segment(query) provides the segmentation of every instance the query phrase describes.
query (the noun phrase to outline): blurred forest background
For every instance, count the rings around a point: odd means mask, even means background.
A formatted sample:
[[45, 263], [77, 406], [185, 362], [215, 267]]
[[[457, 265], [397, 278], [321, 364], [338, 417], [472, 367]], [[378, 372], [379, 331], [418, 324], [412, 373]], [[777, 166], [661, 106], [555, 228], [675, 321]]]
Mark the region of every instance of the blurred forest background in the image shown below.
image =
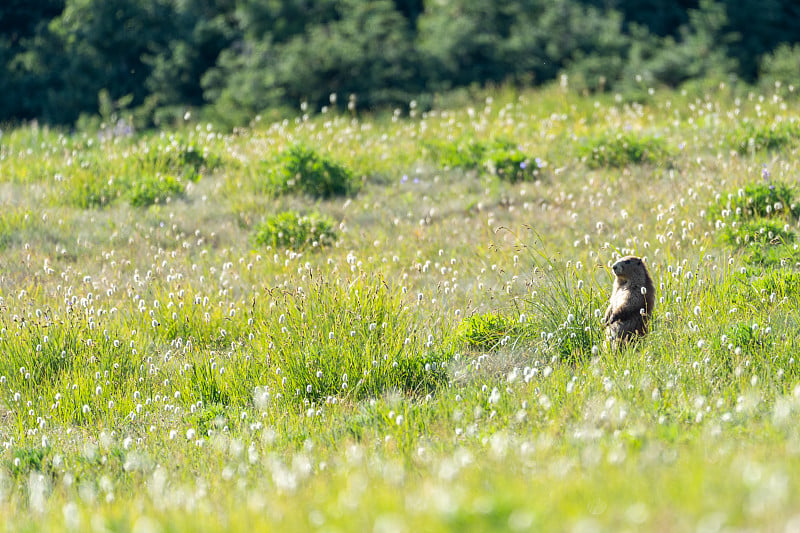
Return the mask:
[[137, 127], [161, 126], [180, 120], [186, 112], [232, 126], [246, 123], [259, 113], [274, 117], [298, 112], [302, 101], [311, 109], [328, 106], [376, 109], [406, 106], [413, 99], [424, 109], [443, 93], [495, 84], [532, 87], [567, 75], [571, 89], [590, 92], [615, 91], [634, 98], [650, 87], [674, 87], [701, 80], [753, 85], [800, 79], [800, 2], [793, 0], [511, 0], [498, 2], [469, 0], [3, 0], [0, 11], [0, 123], [15, 123], [35, 119], [48, 124], [67, 125], [125, 115]]

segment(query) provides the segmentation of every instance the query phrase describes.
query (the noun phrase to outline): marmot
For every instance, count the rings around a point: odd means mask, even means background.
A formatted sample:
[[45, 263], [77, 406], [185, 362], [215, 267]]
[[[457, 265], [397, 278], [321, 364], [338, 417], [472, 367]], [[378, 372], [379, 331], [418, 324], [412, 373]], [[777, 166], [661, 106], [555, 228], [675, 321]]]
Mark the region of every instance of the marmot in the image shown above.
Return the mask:
[[655, 289], [647, 268], [641, 258], [633, 256], [627, 256], [620, 259], [611, 266], [616, 277], [614, 283], [609, 305], [602, 320], [606, 328], [606, 338], [614, 344], [619, 344], [623, 345], [633, 339], [635, 335], [643, 335], [647, 333], [649, 321], [653, 313], [655, 302]]

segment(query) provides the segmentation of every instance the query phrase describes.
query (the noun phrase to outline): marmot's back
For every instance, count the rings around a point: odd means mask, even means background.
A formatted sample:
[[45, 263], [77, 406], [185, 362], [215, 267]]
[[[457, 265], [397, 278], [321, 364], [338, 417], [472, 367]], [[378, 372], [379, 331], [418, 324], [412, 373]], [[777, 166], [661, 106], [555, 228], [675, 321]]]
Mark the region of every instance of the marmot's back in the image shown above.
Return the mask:
[[647, 333], [649, 321], [655, 305], [655, 289], [647, 268], [641, 258], [633, 256], [628, 256], [622, 258], [611, 266], [616, 276], [610, 301], [603, 320], [606, 327], [606, 335], [609, 340], [627, 342], [636, 335], [643, 335]]

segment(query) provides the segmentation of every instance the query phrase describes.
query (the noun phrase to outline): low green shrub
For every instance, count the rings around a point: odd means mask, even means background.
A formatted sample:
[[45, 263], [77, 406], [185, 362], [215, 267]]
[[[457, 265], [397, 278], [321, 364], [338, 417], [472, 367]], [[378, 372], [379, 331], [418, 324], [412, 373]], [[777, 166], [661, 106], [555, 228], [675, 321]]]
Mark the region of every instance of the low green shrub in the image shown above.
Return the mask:
[[492, 149], [488, 152], [484, 166], [490, 174], [496, 176], [505, 181], [513, 183], [524, 181], [535, 181], [538, 177], [542, 167], [540, 158], [531, 158], [514, 147], [500, 147]]
[[742, 154], [754, 153], [766, 150], [777, 150], [787, 146], [795, 144], [800, 137], [800, 122], [785, 122], [760, 125], [750, 122], [739, 125], [736, 129], [727, 136], [727, 141], [730, 147]]
[[141, 174], [116, 177], [117, 176], [105, 177], [90, 172], [78, 171], [68, 181], [66, 193], [58, 200], [85, 209], [106, 207], [123, 198], [135, 207], [146, 207], [183, 196], [185, 189], [185, 183], [174, 175], [166, 174]]
[[293, 211], [288, 211], [269, 216], [256, 228], [255, 241], [260, 245], [278, 248], [286, 248], [299, 249], [309, 246], [315, 246], [331, 244], [337, 237], [335, 229], [335, 223], [329, 218], [316, 214], [303, 216]]
[[153, 175], [151, 176], [143, 176], [137, 179], [131, 180], [128, 186], [127, 196], [131, 205], [135, 207], [146, 207], [155, 204], [164, 203], [173, 198], [183, 195], [185, 187], [183, 183], [175, 177], [170, 175]]
[[190, 181], [196, 181], [200, 179], [202, 173], [213, 170], [221, 164], [221, 158], [206, 146], [199, 142], [196, 136], [174, 133], [169, 135], [161, 134], [156, 138], [146, 136], [125, 159], [125, 163], [133, 173], [154, 174], [171, 174]]
[[578, 146], [578, 155], [590, 168], [609, 167], [622, 167], [633, 164], [651, 164], [666, 163], [670, 154], [666, 142], [663, 138], [650, 135], [638, 135], [630, 132], [622, 134], [612, 135], [607, 134], [587, 140]]
[[[747, 264], [763, 266], [794, 264], [800, 261], [800, 253], [792, 244], [796, 238], [795, 232], [790, 229], [789, 223], [800, 218], [800, 207], [795, 203], [795, 189], [783, 183], [766, 182], [746, 186], [735, 193], [731, 193], [712, 204], [708, 212], [708, 218], [715, 223], [725, 221], [718, 234], [719, 239], [726, 244], [744, 250], [744, 259]], [[761, 173], [766, 181], [770, 176], [766, 169]]]
[[506, 339], [519, 336], [522, 330], [518, 321], [496, 312], [489, 312], [470, 316], [461, 323], [458, 331], [459, 337], [472, 349], [488, 351], [493, 350], [504, 344]]
[[537, 179], [543, 165], [539, 158], [530, 156], [524, 153], [512, 142], [500, 138], [487, 142], [469, 140], [451, 141], [430, 141], [425, 144], [425, 148], [438, 165], [448, 168], [460, 168], [470, 170], [482, 170], [505, 181], [514, 183], [521, 181], [533, 181]]
[[266, 176], [259, 189], [270, 194], [277, 195], [298, 193], [307, 195], [311, 197], [324, 199], [336, 196], [350, 195], [356, 192], [358, 188], [357, 183], [351, 170], [329, 158], [321, 155], [311, 149], [300, 144], [296, 144], [283, 152], [273, 161], [266, 164]]
[[748, 220], [738, 224], [726, 226], [722, 233], [722, 240], [727, 244], [738, 247], [742, 247], [750, 245], [775, 245], [793, 242], [795, 238], [795, 233], [791, 231], [784, 225], [772, 220], [758, 218], [760, 219]]
[[[788, 298], [796, 303], [800, 298], [800, 273], [788, 267], [773, 269], [764, 269], [761, 265], [748, 268], [734, 276], [735, 281], [731, 286], [732, 291], [729, 299], [732, 307], [750, 306], [754, 302], [763, 301], [777, 304]], [[784, 251], [783, 258], [791, 256], [791, 252]]]
[[728, 211], [730, 216], [736, 219], [745, 219], [771, 217], [781, 217], [795, 219], [800, 218], [800, 205], [796, 204], [794, 188], [782, 183], [760, 183], [747, 186], [736, 193], [729, 193], [726, 198], [719, 201], [713, 205], [709, 211], [709, 215], [713, 220], [721, 216], [723, 209]]
[[789, 269], [782, 269], [765, 272], [763, 275], [749, 281], [750, 285], [754, 291], [768, 295], [774, 294], [776, 298], [780, 300], [785, 297], [792, 298], [800, 297], [800, 273]]
[[451, 141], [432, 140], [424, 143], [424, 148], [438, 165], [448, 168], [476, 169], [480, 167], [484, 155], [486, 151], [486, 146], [482, 143], [476, 141], [464, 140], [455, 142]]
[[126, 191], [126, 185], [124, 181], [114, 176], [102, 177], [88, 170], [76, 169], [66, 180], [64, 194], [59, 196], [60, 200], [83, 209], [104, 207], [116, 201]]
[[800, 267], [800, 250], [795, 247], [797, 245], [775, 245], [755, 246], [746, 247], [743, 257], [746, 264], [762, 268], [771, 267]]
[[727, 332], [726, 336], [734, 348], [739, 348], [746, 353], [751, 353], [757, 350], [765, 350], [770, 348], [774, 341], [766, 334], [764, 330], [755, 325], [747, 323], [740, 323], [731, 327]]
[[13, 450], [13, 459], [7, 459], [4, 461], [5, 465], [5, 470], [11, 474], [13, 478], [27, 480], [29, 475], [33, 472], [43, 473], [49, 476], [53, 476], [55, 472], [52, 462], [52, 449], [49, 447], [20, 447]]

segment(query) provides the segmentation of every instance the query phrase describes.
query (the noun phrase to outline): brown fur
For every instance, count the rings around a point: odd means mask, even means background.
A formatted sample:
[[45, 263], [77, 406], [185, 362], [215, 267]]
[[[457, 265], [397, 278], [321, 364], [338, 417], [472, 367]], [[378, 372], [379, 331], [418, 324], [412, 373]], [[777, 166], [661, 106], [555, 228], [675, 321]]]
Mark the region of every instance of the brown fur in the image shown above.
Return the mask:
[[[612, 343], [626, 344], [636, 336], [642, 336], [647, 333], [649, 322], [655, 306], [655, 291], [653, 283], [648, 271], [642, 259], [634, 256], [626, 256], [617, 261], [612, 267], [615, 277], [611, 298], [603, 320], [606, 330], [606, 336]], [[642, 288], [646, 290], [642, 295]]]

